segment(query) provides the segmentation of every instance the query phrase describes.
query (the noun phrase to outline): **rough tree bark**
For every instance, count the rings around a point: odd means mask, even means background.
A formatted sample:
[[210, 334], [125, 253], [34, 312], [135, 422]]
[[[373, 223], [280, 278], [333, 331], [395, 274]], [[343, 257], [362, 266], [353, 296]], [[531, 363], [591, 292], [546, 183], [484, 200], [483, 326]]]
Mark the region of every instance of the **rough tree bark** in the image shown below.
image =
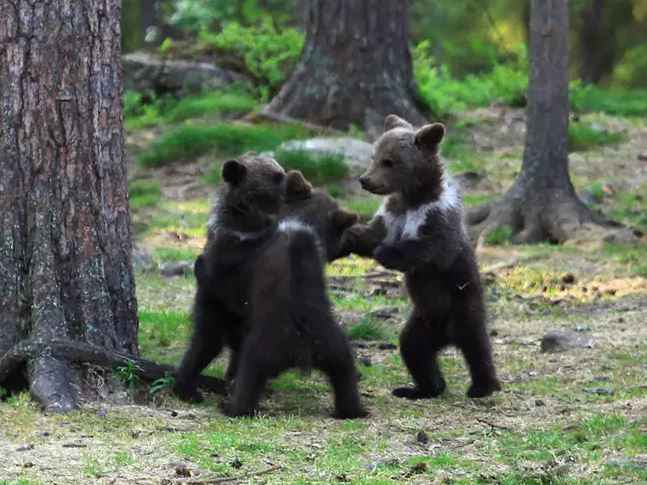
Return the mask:
[[[131, 239], [122, 125], [120, 50], [120, 0], [102, 0], [33, 2], [29, 0], [0, 0], [0, 197], [0, 385], [19, 380], [28, 385], [32, 394], [46, 409], [64, 411], [77, 408], [83, 392], [83, 361], [113, 368], [138, 355], [135, 289], [131, 263]], [[172, 369], [141, 360], [145, 377], [159, 377]]]
[[266, 111], [344, 130], [353, 124], [371, 131], [380, 130], [385, 116], [394, 112], [416, 125], [425, 123], [424, 109], [418, 100], [412, 73], [412, 62], [409, 44], [409, 0], [311, 0], [308, 13], [306, 42], [299, 61], [289, 79], [268, 106]]
[[579, 200], [570, 179], [568, 168], [568, 128], [569, 112], [568, 89], [568, 61], [569, 37], [568, 0], [532, 0], [531, 5], [529, 59], [530, 63], [526, 137], [521, 171], [513, 185], [502, 197], [467, 214], [467, 220], [475, 237], [501, 227], [511, 227], [515, 233], [513, 241], [520, 243], [532, 243], [542, 241], [563, 242], [593, 223], [607, 225], [611, 223], [589, 209]]

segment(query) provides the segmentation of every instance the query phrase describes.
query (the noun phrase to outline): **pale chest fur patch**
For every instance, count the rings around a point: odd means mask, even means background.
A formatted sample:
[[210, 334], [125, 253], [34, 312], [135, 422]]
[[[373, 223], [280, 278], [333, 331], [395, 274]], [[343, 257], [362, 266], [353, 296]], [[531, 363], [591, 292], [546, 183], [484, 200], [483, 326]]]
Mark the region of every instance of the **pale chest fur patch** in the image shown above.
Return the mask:
[[383, 203], [375, 215], [381, 218], [385, 227], [387, 234], [383, 242], [387, 244], [392, 244], [399, 240], [417, 240], [420, 228], [426, 223], [428, 214], [432, 211], [446, 212], [449, 210], [460, 209], [461, 202], [457, 185], [455, 181], [447, 175], [443, 177], [443, 189], [439, 200], [422, 205], [415, 209], [411, 209], [401, 214], [394, 214], [387, 209], [388, 199]]
[[326, 261], [326, 252], [314, 228], [310, 225], [298, 219], [292, 218], [287, 218], [280, 221], [278, 227], [278, 231], [289, 235], [294, 233], [301, 232], [306, 233], [311, 236], [314, 241], [322, 263]]

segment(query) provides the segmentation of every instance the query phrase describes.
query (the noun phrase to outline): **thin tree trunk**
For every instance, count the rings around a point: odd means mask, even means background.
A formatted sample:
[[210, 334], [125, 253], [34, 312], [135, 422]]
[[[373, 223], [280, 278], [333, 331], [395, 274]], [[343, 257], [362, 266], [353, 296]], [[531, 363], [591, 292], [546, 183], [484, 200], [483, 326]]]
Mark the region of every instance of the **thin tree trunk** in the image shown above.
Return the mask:
[[417, 125], [424, 124], [423, 107], [418, 101], [412, 73], [412, 62], [409, 44], [409, 2], [405, 0], [311, 0], [307, 24], [307, 39], [299, 61], [291, 76], [267, 108], [269, 111], [323, 125], [344, 129], [352, 125], [372, 130], [379, 130], [386, 115], [395, 113]]
[[[126, 173], [123, 144], [120, 54], [120, 0], [102, 0], [34, 2], [26, 0], [0, 0], [0, 236], [0, 357], [26, 338], [45, 342], [57, 339], [82, 342], [134, 356], [138, 355], [135, 289], [130, 257], [131, 242]], [[49, 410], [69, 410], [78, 406], [82, 374], [77, 366], [60, 354], [42, 352], [26, 358], [26, 372], [32, 395]]]
[[616, 54], [616, 41], [614, 33], [605, 28], [605, 16], [609, 15], [608, 0], [587, 0], [581, 9], [581, 25], [578, 33], [580, 48], [580, 57], [579, 74], [582, 82], [597, 84], [610, 74], [614, 66]]
[[504, 226], [510, 226], [515, 232], [514, 241], [523, 243], [543, 241], [563, 242], [591, 223], [607, 224], [602, 217], [592, 212], [578, 199], [570, 179], [568, 168], [568, 123], [569, 113], [568, 90], [568, 53], [569, 45], [568, 0], [532, 0], [531, 4], [529, 61], [530, 65], [526, 137], [521, 172], [512, 187], [499, 199], [468, 214], [467, 222], [471, 225], [475, 235], [483, 235], [494, 229]]

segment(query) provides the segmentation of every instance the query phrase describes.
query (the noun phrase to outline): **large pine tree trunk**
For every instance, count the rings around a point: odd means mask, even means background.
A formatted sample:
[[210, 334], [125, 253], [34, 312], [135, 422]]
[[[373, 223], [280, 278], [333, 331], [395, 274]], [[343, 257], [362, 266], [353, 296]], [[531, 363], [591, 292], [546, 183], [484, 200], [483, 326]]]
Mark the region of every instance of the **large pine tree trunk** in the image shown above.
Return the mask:
[[411, 54], [409, 44], [409, 0], [311, 0], [307, 24], [307, 39], [299, 61], [290, 78], [268, 106], [267, 111], [319, 124], [344, 129], [352, 125], [372, 130], [380, 130], [385, 116], [394, 113], [417, 125], [424, 124], [423, 109], [418, 101], [413, 78]]
[[24, 370], [32, 395], [48, 409], [66, 410], [75, 408], [81, 396], [82, 369], [46, 346], [52, 341], [73, 341], [136, 356], [138, 326], [131, 258], [131, 240], [122, 126], [120, 50], [120, 0], [100, 0], [35, 2], [26, 0], [0, 0], [0, 211], [0, 359], [22, 348], [24, 361], [15, 371]]
[[499, 199], [468, 214], [467, 222], [472, 225], [475, 235], [484, 234], [496, 228], [504, 226], [512, 227], [515, 232], [514, 241], [522, 243], [544, 241], [563, 242], [592, 223], [605, 224], [605, 220], [588, 209], [578, 198], [571, 182], [568, 169], [568, 123], [569, 119], [568, 78], [569, 23], [568, 18], [568, 0], [532, 0], [531, 4], [529, 57], [530, 65], [526, 138], [521, 172], [512, 187]]

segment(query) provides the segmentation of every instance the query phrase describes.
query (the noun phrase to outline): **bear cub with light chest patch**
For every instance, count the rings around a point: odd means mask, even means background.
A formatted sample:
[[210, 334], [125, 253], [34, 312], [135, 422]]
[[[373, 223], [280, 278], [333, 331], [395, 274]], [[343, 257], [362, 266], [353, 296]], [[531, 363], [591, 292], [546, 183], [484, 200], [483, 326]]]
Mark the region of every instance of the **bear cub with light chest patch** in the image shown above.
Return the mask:
[[426, 125], [416, 130], [411, 124], [393, 114], [385, 118], [384, 133], [375, 143], [373, 162], [359, 180], [365, 190], [388, 197], [368, 225], [357, 225], [346, 232], [341, 254], [352, 252], [364, 256], [371, 256], [387, 268], [404, 272], [406, 285], [413, 304], [412, 312], [400, 335], [400, 353], [414, 381], [413, 387], [400, 387], [393, 390], [394, 396], [415, 399], [435, 397], [444, 391], [446, 384], [439, 367], [437, 357], [440, 350], [449, 345], [457, 346], [463, 354], [470, 371], [472, 383], [467, 392], [468, 397], [485, 397], [500, 389], [492, 357], [491, 345], [487, 330], [484, 297], [475, 256], [463, 222], [461, 200], [455, 183], [445, 171], [439, 156], [439, 145], [445, 133], [444, 125], [437, 123]]
[[238, 416], [253, 414], [265, 381], [289, 367], [319, 368], [328, 374], [335, 393], [336, 416], [344, 419], [366, 415], [359, 401], [354, 361], [344, 334], [333, 320], [323, 281], [323, 264], [337, 256], [344, 230], [357, 222], [357, 215], [341, 209], [333, 199], [313, 189], [298, 171], [287, 173], [272, 159], [251, 152], [223, 164], [222, 176], [224, 184], [209, 222], [208, 241], [204, 251], [196, 260], [195, 269], [197, 288], [194, 306], [194, 327], [191, 341], [177, 372], [174, 390], [184, 400], [199, 401], [203, 398], [197, 388], [197, 380], [201, 372], [226, 346], [232, 351], [226, 378], [235, 380], [233, 397], [225, 407], [227, 414]]
[[244, 339], [231, 400], [225, 406], [225, 412], [231, 416], [252, 415], [256, 410], [261, 392], [267, 380], [276, 377], [285, 370], [296, 367], [305, 371], [315, 368], [326, 374], [332, 387], [335, 403], [335, 417], [347, 419], [365, 416], [366, 412], [360, 402], [358, 388], [358, 377], [352, 353], [344, 332], [334, 319], [327, 294], [324, 272], [325, 263], [338, 255], [344, 230], [357, 222], [357, 215], [339, 208], [334, 200], [322, 192], [313, 190], [298, 171], [288, 174], [287, 200], [276, 234], [256, 260], [250, 283], [249, 300], [248, 333]]

